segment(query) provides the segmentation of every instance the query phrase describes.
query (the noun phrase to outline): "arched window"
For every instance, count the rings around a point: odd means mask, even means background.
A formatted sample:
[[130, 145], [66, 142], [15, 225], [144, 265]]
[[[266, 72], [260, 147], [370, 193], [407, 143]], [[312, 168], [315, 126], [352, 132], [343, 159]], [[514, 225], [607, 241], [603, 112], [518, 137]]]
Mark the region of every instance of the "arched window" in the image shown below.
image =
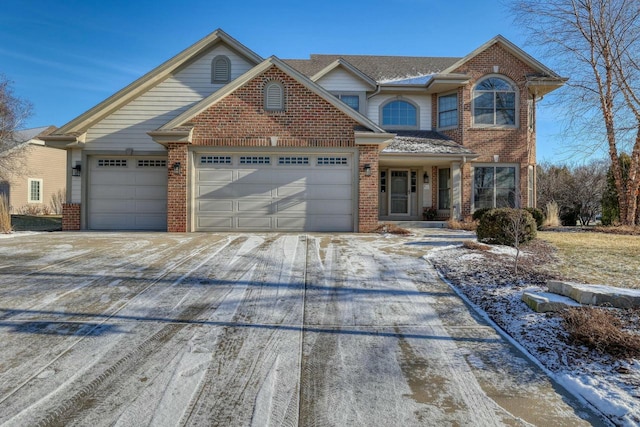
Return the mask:
[[506, 80], [498, 77], [489, 77], [480, 81], [476, 86], [474, 90], [473, 101], [473, 109], [474, 125], [485, 126], [515, 126], [516, 122], [516, 91], [512, 84]]
[[230, 61], [228, 57], [223, 55], [219, 55], [214, 57], [212, 61], [211, 72], [211, 83], [228, 83], [230, 80], [231, 70], [231, 66]]
[[264, 89], [264, 109], [270, 111], [284, 111], [284, 89], [281, 83], [274, 81], [267, 83]]
[[383, 127], [402, 128], [417, 128], [418, 124], [417, 114], [418, 110], [416, 106], [409, 102], [402, 100], [394, 100], [383, 105], [382, 110], [382, 117], [381, 124]]

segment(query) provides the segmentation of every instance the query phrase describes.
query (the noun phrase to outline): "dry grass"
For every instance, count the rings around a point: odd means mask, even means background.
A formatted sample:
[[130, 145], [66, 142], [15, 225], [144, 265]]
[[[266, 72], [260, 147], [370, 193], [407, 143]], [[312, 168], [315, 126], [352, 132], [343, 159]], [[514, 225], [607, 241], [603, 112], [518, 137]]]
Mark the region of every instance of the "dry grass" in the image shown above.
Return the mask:
[[554, 245], [558, 250], [557, 255], [560, 260], [558, 274], [567, 279], [592, 284], [602, 284], [621, 287], [640, 289], [640, 236], [611, 234], [588, 232], [539, 232], [537, 237]]
[[474, 241], [468, 240], [470, 241], [467, 241], [463, 242], [462, 246], [467, 249], [474, 250], [484, 251], [488, 251], [492, 248], [490, 246]]
[[447, 227], [453, 230], [457, 230], [476, 231], [478, 223], [476, 221], [470, 220], [461, 221], [453, 219], [447, 220]]
[[373, 232], [381, 233], [385, 233], [401, 235], [408, 235], [412, 233], [409, 230], [402, 228], [390, 223], [386, 223], [378, 226]]
[[542, 226], [549, 227], [556, 227], [560, 225], [559, 209], [558, 205], [555, 201], [553, 202], [549, 202], [546, 207], [546, 216]]
[[9, 209], [9, 205], [7, 197], [4, 195], [0, 195], [0, 233], [7, 234], [12, 233], [11, 217]]
[[634, 334], [625, 330], [622, 321], [609, 309], [591, 307], [568, 308], [560, 313], [564, 321], [564, 325], [574, 343], [580, 345], [584, 345], [588, 347], [617, 358], [635, 358], [640, 357], [640, 335]]

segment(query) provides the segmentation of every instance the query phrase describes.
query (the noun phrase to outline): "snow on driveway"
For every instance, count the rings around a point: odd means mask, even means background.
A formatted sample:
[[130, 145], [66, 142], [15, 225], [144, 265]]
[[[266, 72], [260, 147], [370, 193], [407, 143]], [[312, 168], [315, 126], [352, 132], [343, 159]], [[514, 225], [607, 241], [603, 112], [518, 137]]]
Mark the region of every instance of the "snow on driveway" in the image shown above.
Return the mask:
[[409, 237], [345, 234], [267, 234], [45, 233], [1, 241], [0, 252], [0, 425], [76, 425], [165, 426], [188, 425], [252, 426], [281, 425], [322, 426], [501, 425], [587, 425], [599, 423], [590, 412], [571, 399], [469, 309], [420, 257], [432, 248], [466, 237], [441, 230], [430, 234]]

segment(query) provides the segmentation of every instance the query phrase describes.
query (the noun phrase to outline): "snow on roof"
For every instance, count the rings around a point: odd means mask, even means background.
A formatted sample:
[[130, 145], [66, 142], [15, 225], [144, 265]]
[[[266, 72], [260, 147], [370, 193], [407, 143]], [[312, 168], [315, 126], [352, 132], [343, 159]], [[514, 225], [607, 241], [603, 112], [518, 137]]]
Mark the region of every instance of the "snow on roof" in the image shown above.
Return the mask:
[[384, 81], [380, 81], [380, 84], [391, 85], [424, 85], [432, 79], [435, 74], [425, 74], [427, 75], [412, 76], [408, 76], [405, 78], [388, 80]]
[[393, 131], [397, 134], [394, 139], [382, 152], [383, 154], [388, 153], [412, 153], [466, 155], [474, 155], [475, 153], [443, 135], [435, 131]]

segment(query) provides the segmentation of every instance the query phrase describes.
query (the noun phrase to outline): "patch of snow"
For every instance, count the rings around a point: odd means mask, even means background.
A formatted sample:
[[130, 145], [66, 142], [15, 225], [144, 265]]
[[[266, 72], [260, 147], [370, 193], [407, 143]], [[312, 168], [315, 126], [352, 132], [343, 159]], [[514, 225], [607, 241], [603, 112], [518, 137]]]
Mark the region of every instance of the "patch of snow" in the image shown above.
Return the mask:
[[43, 232], [27, 231], [14, 231], [14, 232], [6, 234], [4, 233], [0, 233], [0, 239], [6, 239], [19, 237], [23, 237], [37, 234], [41, 234]]

